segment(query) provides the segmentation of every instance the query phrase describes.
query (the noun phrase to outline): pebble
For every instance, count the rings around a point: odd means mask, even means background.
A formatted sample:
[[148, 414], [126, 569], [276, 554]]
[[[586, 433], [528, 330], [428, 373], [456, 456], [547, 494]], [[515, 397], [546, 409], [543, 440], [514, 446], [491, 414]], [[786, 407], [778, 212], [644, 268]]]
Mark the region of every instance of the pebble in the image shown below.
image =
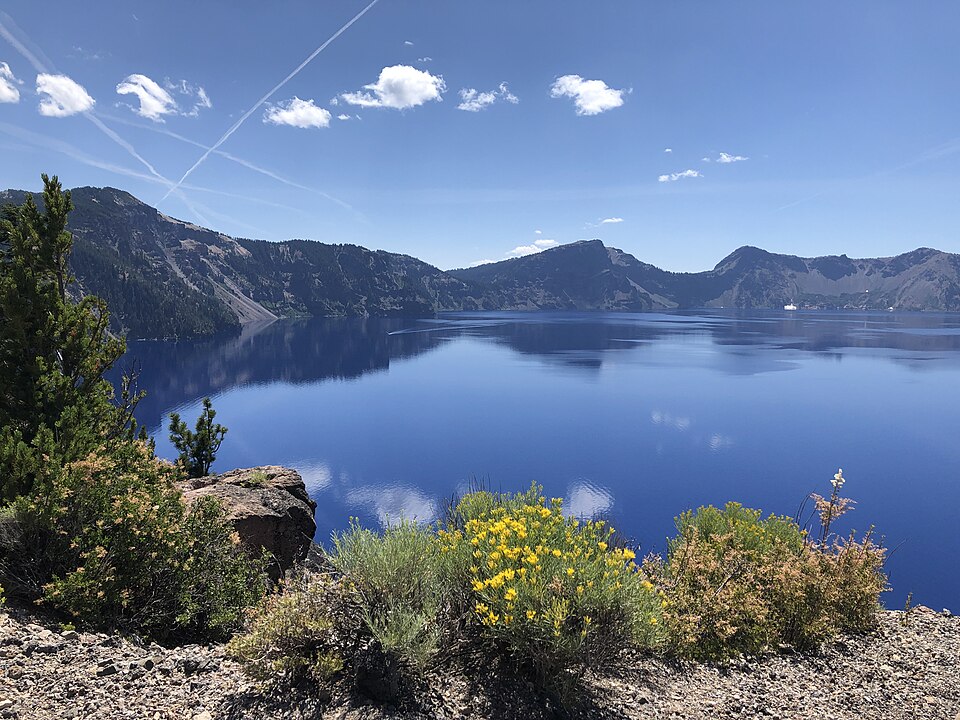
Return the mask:
[[[34, 621], [30, 609], [0, 608], [0, 716], [24, 720], [255, 720], [330, 717], [339, 720], [427, 720], [554, 719], [557, 710], [525, 680], [470, 659], [444, 661], [428, 672], [402, 711], [369, 703], [357, 696], [352, 683], [344, 679], [325, 694], [266, 694], [225, 657], [222, 645], [174, 647], [137, 645], [120, 637], [74, 631], [54, 633]], [[883, 612], [875, 634], [848, 637], [816, 654], [797, 653], [744, 657], [723, 665], [679, 663], [635, 653], [625, 653], [620, 663], [604, 672], [588, 672], [583, 682], [589, 702], [577, 718], [720, 720], [830, 718], [960, 720], [960, 617], [921, 609], [907, 616], [902, 612]], [[57, 647], [53, 653], [40, 648]]]

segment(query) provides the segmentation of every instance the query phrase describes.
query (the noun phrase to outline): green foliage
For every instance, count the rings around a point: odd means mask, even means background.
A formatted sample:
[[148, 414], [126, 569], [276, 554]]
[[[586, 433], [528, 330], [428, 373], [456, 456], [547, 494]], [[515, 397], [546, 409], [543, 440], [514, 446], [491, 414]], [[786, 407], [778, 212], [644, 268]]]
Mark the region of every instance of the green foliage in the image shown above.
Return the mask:
[[663, 616], [673, 650], [682, 656], [718, 658], [788, 645], [799, 648], [813, 647], [843, 632], [867, 629], [874, 623], [885, 581], [882, 569], [884, 552], [867, 538], [860, 544], [852, 538], [827, 545], [811, 543], [797, 524], [788, 518], [773, 515], [763, 520], [760, 512], [729, 502], [722, 510], [711, 506], [687, 512], [676, 518], [678, 535], [669, 541], [666, 560], [651, 559], [644, 568], [666, 595]]
[[349, 531], [334, 535], [328, 558], [333, 574], [306, 579], [256, 612], [249, 633], [231, 642], [231, 651], [257, 678], [290, 681], [306, 676], [321, 681], [340, 669], [354, 674], [359, 686], [394, 699], [407, 672], [468, 648], [485, 663], [506, 657], [565, 705], [585, 670], [613, 666], [625, 649], [665, 649], [685, 657], [716, 659], [778, 647], [811, 648], [844, 632], [865, 630], [873, 625], [886, 579], [882, 570], [884, 551], [868, 537], [813, 544], [793, 520], [730, 504], [721, 509], [706, 507], [680, 515], [665, 559], [650, 556], [639, 569], [633, 553], [602, 520], [581, 521], [565, 516], [561, 499], [546, 500], [537, 486], [518, 494], [471, 492], [449, 508], [444, 523], [432, 528], [401, 521], [377, 533], [352, 522]]
[[213, 422], [216, 414], [209, 396], [202, 400], [203, 408], [197, 420], [194, 431], [189, 430], [178, 413], [172, 413], [169, 429], [171, 441], [180, 453], [178, 463], [191, 478], [203, 477], [208, 474], [228, 428]]
[[108, 335], [109, 314], [103, 301], [89, 296], [75, 303], [67, 295], [73, 279], [67, 267], [73, 239], [66, 229], [67, 217], [73, 206], [69, 192], [63, 192], [57, 178], [44, 175], [43, 212], [29, 196], [21, 207], [5, 206], [0, 223], [0, 499], [9, 500], [33, 490], [35, 480], [49, 462], [67, 463], [85, 456], [106, 439], [134, 434], [131, 409], [140, 396], [128, 394], [120, 407], [115, 406], [113, 388], [103, 375], [124, 352], [124, 343]]
[[[8, 503], [0, 512], [0, 570], [5, 588], [40, 600], [85, 624], [136, 631], [158, 637], [221, 635], [240, 625], [243, 609], [263, 593], [263, 563], [247, 556], [215, 500], [201, 499], [189, 509], [174, 486], [175, 468], [157, 460], [142, 428], [138, 440], [132, 411], [141, 397], [129, 376], [122, 381], [119, 402], [104, 374], [124, 352], [124, 343], [108, 334], [109, 317], [105, 303], [94, 297], [71, 300], [68, 262], [73, 240], [66, 227], [73, 200], [56, 179], [45, 176], [42, 212], [29, 195], [20, 207], [4, 207], [0, 230], [0, 498]], [[225, 430], [212, 424], [213, 413], [208, 402], [196, 435], [189, 435], [192, 458], [209, 466]]]
[[380, 646], [386, 654], [417, 667], [422, 667], [436, 650], [439, 633], [437, 615], [443, 601], [444, 589], [440, 581], [439, 554], [435, 536], [430, 530], [413, 522], [401, 520], [378, 533], [362, 528], [354, 521], [348, 531], [333, 536], [329, 560], [344, 580], [350, 601], [358, 607], [365, 630]]
[[[116, 225], [121, 218], [104, 211], [103, 204], [118, 208], [114, 202], [99, 204], [79, 190], [73, 195], [77, 208], [72, 217], [73, 227], [83, 227], [86, 232], [76, 238], [70, 264], [84, 286], [95, 290], [111, 309], [111, 329], [117, 334], [127, 334], [139, 338], [164, 338], [208, 336], [238, 329], [240, 324], [236, 316], [226, 304], [217, 299], [215, 291], [204, 278], [194, 276], [189, 279], [196, 287], [207, 289], [208, 296], [190, 286], [164, 262], [157, 262], [156, 253], [133, 247], [129, 239], [132, 229], [125, 224]], [[118, 236], [123, 239], [114, 248], [104, 240]], [[144, 237], [154, 237], [145, 232]]]
[[632, 549], [614, 546], [614, 531], [602, 521], [581, 521], [564, 516], [561, 499], [553, 499], [548, 505], [535, 486], [528, 493], [512, 496], [477, 493], [464, 496], [454, 514], [455, 521], [439, 532], [443, 554], [449, 557], [448, 566], [456, 569], [451, 582], [467, 589], [470, 596], [469, 613], [483, 635], [508, 650], [521, 665], [531, 668], [542, 683], [560, 691], [588, 668], [607, 664], [628, 646], [652, 647], [660, 642], [659, 598], [652, 584], [639, 574]]
[[333, 615], [338, 606], [339, 585], [327, 576], [322, 575], [300, 581], [280, 592], [269, 596], [251, 615], [248, 632], [234, 637], [227, 646], [227, 654], [243, 664], [248, 674], [260, 680], [277, 684], [294, 683], [307, 679], [317, 682], [324, 681], [343, 667], [343, 660], [336, 648], [335, 619]]
[[188, 508], [173, 484], [175, 468], [155, 458], [149, 448], [140, 442], [125, 442], [60, 468], [50, 467], [41, 493], [17, 499], [4, 526], [3, 540], [4, 574], [25, 584], [34, 583], [44, 602], [86, 625], [131, 630], [155, 637], [221, 636], [240, 625], [244, 608], [258, 601], [263, 591], [263, 563], [247, 555], [215, 499], [202, 498]]

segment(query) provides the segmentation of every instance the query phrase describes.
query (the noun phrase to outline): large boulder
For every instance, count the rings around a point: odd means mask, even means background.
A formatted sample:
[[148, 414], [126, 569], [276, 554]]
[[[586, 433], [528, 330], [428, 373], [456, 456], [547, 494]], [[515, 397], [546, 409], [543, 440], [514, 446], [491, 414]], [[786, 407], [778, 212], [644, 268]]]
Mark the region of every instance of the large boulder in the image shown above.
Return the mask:
[[316, 530], [314, 515], [316, 504], [308, 495], [303, 479], [296, 471], [278, 466], [262, 466], [254, 468], [234, 470], [226, 473], [188, 480], [179, 484], [188, 503], [205, 496], [212, 496], [220, 501], [243, 543], [256, 548], [263, 548], [274, 556], [276, 562], [271, 564], [271, 575], [276, 578], [306, 557]]

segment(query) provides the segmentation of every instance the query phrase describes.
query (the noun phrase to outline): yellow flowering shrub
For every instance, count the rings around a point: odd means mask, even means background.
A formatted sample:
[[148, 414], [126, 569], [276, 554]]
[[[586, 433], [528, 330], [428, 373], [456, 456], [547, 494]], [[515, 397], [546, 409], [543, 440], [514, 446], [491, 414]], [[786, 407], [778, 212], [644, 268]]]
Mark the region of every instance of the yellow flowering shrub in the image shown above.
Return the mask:
[[450, 557], [447, 566], [455, 568], [469, 601], [467, 610], [484, 636], [504, 646], [519, 662], [532, 668], [541, 680], [551, 684], [605, 662], [629, 645], [652, 646], [660, 639], [659, 609], [661, 602], [654, 587], [639, 574], [634, 550], [613, 544], [614, 530], [602, 521], [581, 521], [565, 516], [560, 498], [548, 501], [536, 490], [516, 496], [496, 496], [489, 493], [474, 493], [463, 498], [447, 528], [439, 531], [441, 553]]

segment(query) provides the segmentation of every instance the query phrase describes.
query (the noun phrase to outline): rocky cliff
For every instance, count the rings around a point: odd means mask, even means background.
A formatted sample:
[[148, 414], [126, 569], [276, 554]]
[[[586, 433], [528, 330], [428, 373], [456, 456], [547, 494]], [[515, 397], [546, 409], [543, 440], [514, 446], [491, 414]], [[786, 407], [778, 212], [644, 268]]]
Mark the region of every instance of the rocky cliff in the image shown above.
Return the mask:
[[[707, 272], [672, 274], [595, 240], [580, 241], [521, 258], [445, 272], [410, 256], [346, 245], [300, 240], [272, 242], [235, 238], [169, 217], [119, 189], [83, 187], [71, 191], [76, 208], [69, 221], [76, 240], [71, 264], [78, 279], [77, 291], [103, 296], [111, 309], [114, 330], [135, 337], [180, 337], [209, 335], [253, 323], [294, 316], [425, 316], [444, 311], [479, 310], [568, 310], [635, 311], [702, 307], [781, 308], [790, 302], [805, 307], [960, 311], [960, 256], [925, 248], [889, 258], [851, 259], [844, 255], [810, 258], [771, 253], [755, 247], [740, 247]], [[0, 193], [0, 203], [24, 201], [26, 192], [11, 190]]]

